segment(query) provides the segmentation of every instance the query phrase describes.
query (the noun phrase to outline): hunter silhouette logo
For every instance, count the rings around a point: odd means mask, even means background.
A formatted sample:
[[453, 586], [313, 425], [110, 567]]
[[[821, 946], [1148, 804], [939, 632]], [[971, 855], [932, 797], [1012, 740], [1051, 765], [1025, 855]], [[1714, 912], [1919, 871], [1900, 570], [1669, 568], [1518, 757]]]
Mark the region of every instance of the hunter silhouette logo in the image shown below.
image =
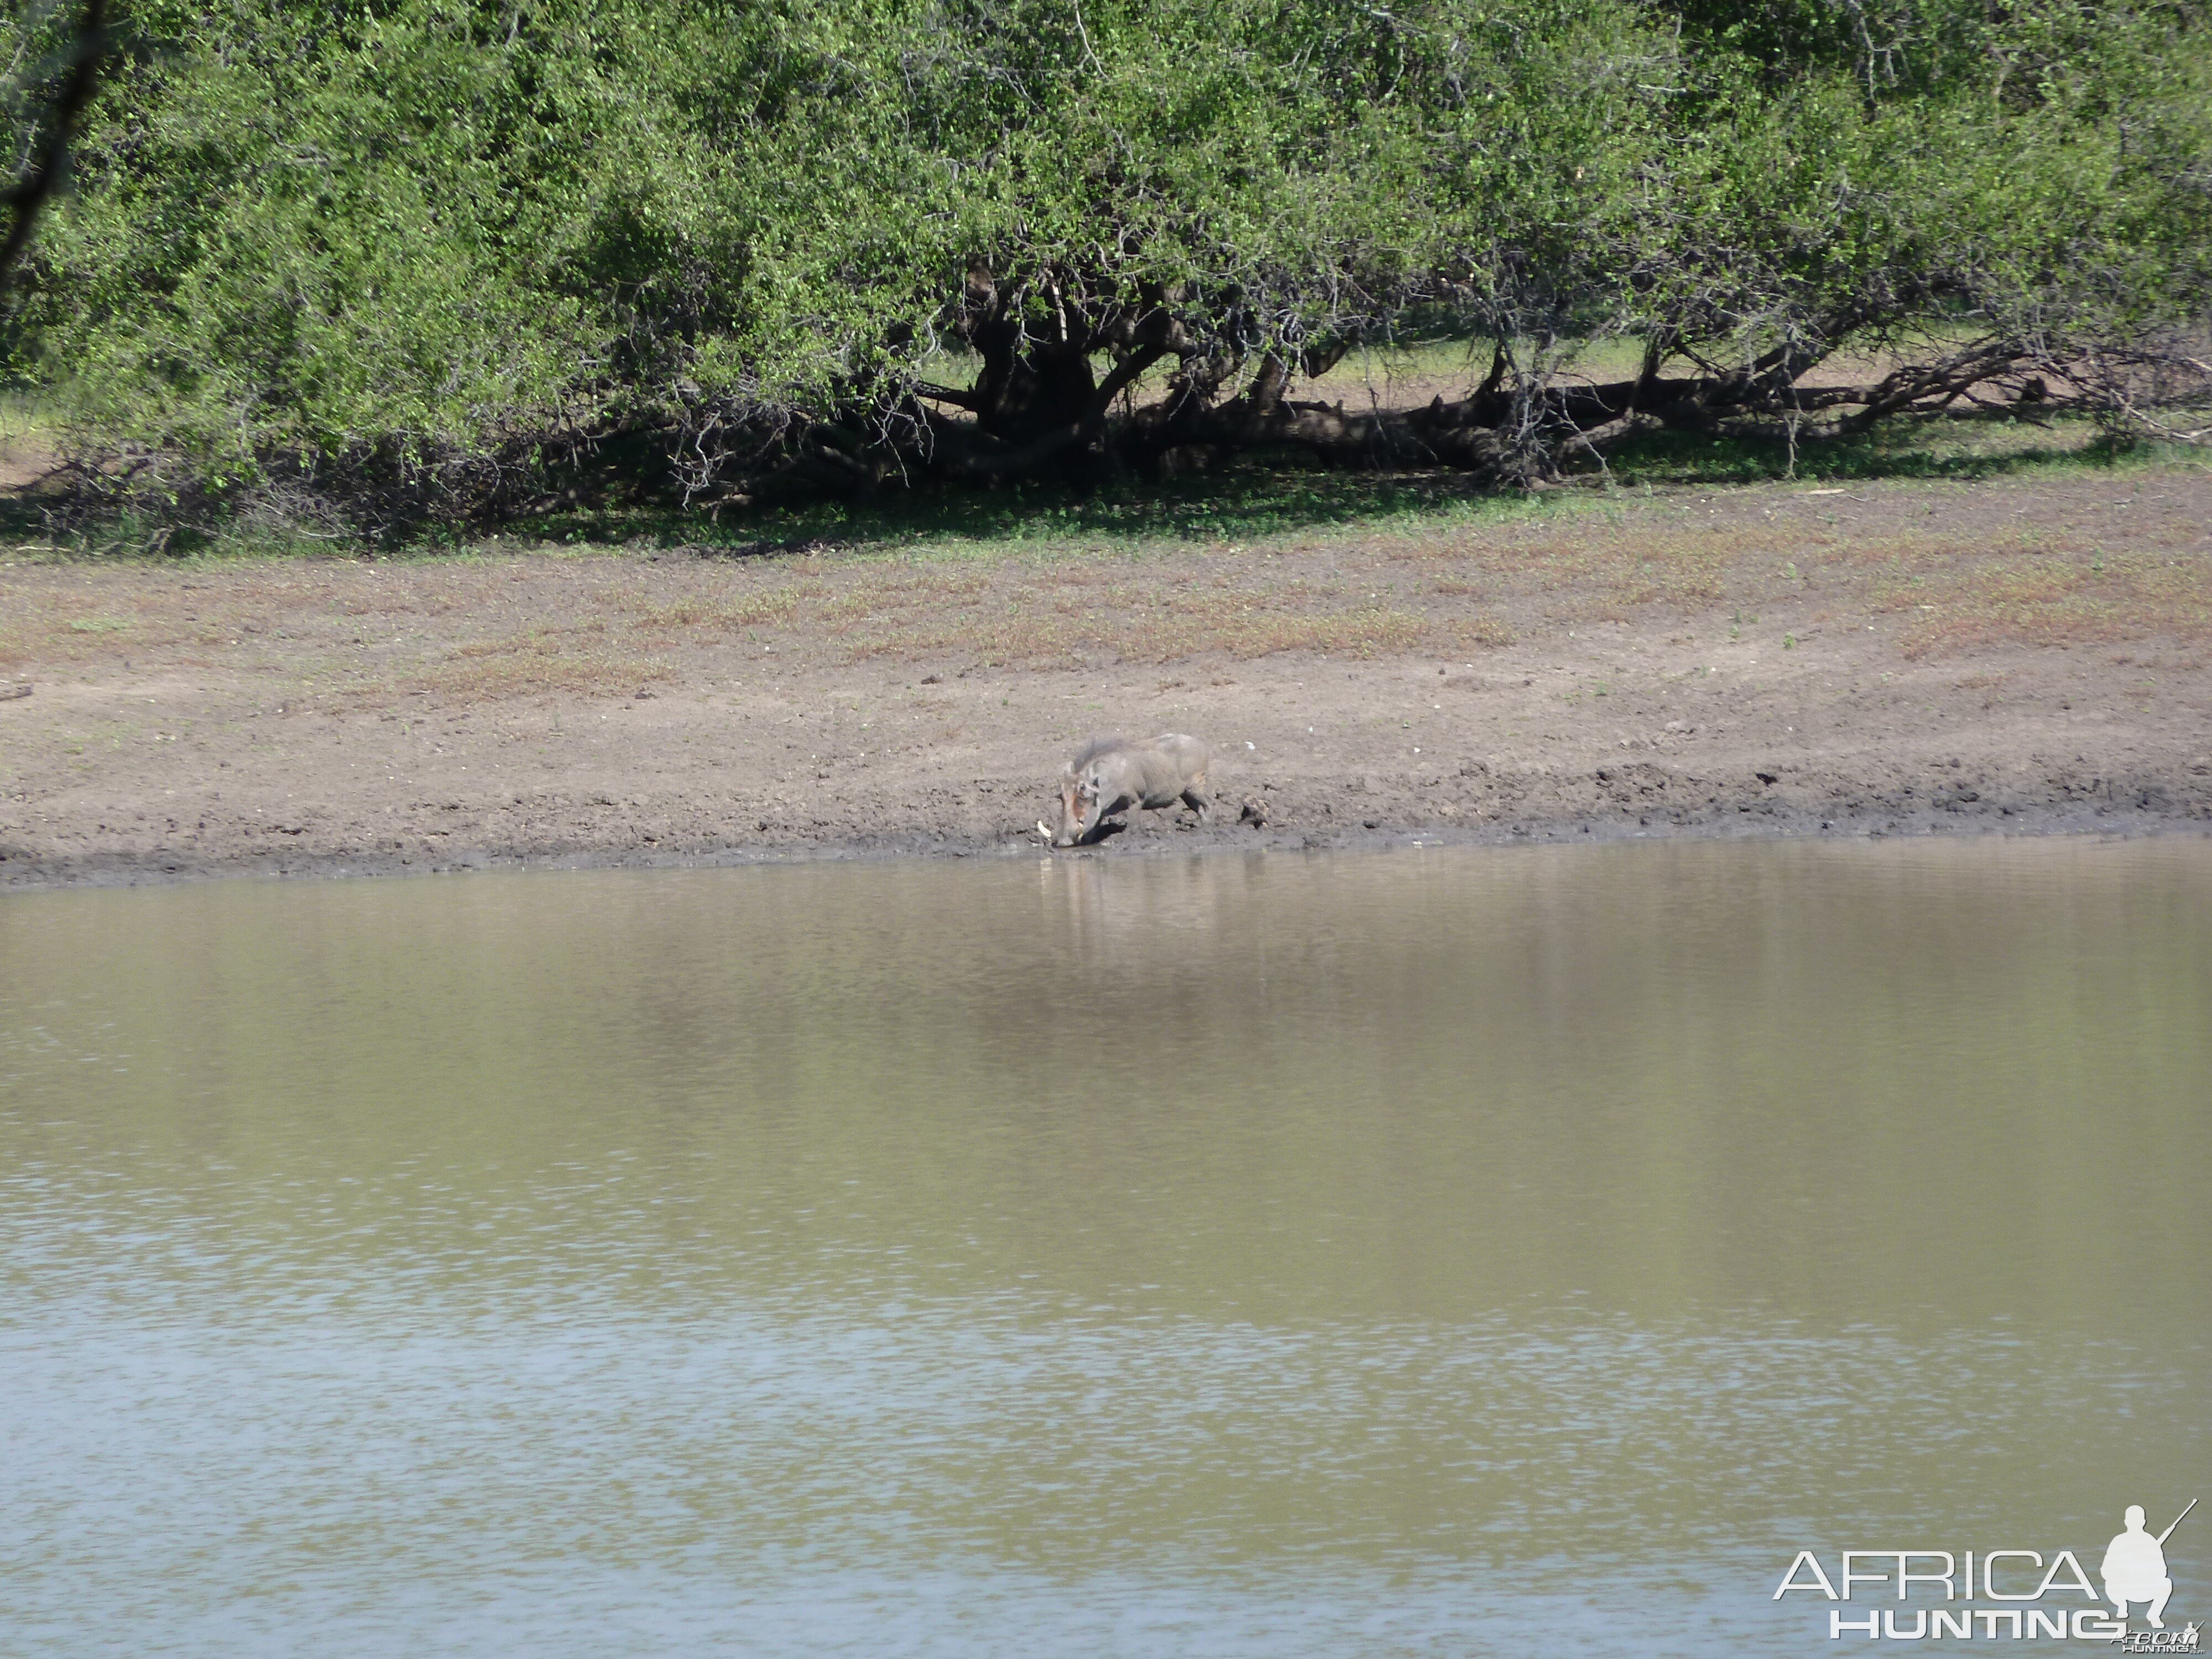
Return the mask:
[[2162, 1615], [2173, 1588], [2163, 1555], [2163, 1544], [2196, 1504], [2194, 1498], [2173, 1522], [2154, 1538], [2145, 1531], [2145, 1512], [2140, 1505], [2131, 1505], [2124, 1511], [2124, 1530], [2112, 1540], [2102, 1561], [2101, 1572], [2107, 1597], [2122, 1620], [2126, 1620], [2130, 1602], [2148, 1601], [2148, 1623], [2154, 1629], [2163, 1628]]
[[[2200, 1632], [2194, 1620], [2178, 1632], [2166, 1628], [2163, 1618], [2174, 1589], [2164, 1545], [2197, 1504], [2193, 1498], [2160, 1533], [2150, 1533], [2142, 1505], [2129, 1505], [2100, 1563], [2101, 1596], [2075, 1551], [2063, 1548], [2049, 1557], [2033, 1549], [1844, 1551], [1833, 1577], [1813, 1550], [1800, 1550], [1773, 1593], [1773, 1601], [1802, 1591], [1833, 1603], [1881, 1600], [1923, 1602], [1920, 1607], [1892, 1607], [1850, 1617], [1840, 1607], [1828, 1609], [1829, 1638], [1850, 1635], [1909, 1641], [1936, 1638], [1994, 1639], [2066, 1638], [2100, 1642], [2130, 1653], [2197, 1654]], [[2131, 1606], [2143, 1607], [2149, 1628], [2131, 1632], [2127, 1621]], [[2045, 1598], [2079, 1597], [2075, 1605]]]

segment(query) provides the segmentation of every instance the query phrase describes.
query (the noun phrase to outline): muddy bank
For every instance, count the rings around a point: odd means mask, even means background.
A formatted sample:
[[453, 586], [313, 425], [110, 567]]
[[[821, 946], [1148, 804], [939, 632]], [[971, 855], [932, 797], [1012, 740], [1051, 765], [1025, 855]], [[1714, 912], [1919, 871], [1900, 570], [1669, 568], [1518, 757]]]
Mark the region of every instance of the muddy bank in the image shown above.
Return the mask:
[[0, 886], [124, 885], [211, 876], [362, 876], [483, 870], [720, 866], [825, 859], [1006, 856], [1110, 857], [1222, 850], [1356, 848], [1679, 837], [1923, 836], [1967, 833], [2212, 833], [2212, 764], [2203, 757], [2142, 756], [2119, 768], [2042, 756], [1998, 757], [1961, 740], [1962, 755], [1854, 768], [1801, 759], [1695, 770], [1648, 762], [1517, 770], [1474, 760], [1434, 773], [1371, 774], [1349, 782], [1285, 775], [1252, 779], [1208, 825], [1184, 812], [1146, 814], [1097, 848], [1048, 850], [1033, 827], [1051, 798], [1033, 779], [982, 779], [942, 787], [909, 811], [885, 800], [819, 799], [787, 811], [782, 803], [544, 795], [526, 803], [422, 801], [378, 824], [313, 811], [246, 808], [190, 823], [164, 816], [134, 835], [122, 826], [60, 830], [45, 849], [17, 842], [0, 853]]
[[34, 690], [0, 703], [0, 884], [14, 887], [253, 872], [305, 874], [913, 854], [1035, 854], [1059, 762], [1091, 732], [1192, 731], [1221, 750], [1215, 823], [1149, 813], [1090, 857], [1222, 847], [1297, 848], [1631, 836], [2212, 830], [2212, 485], [2179, 471], [2132, 481], [1709, 494], [1506, 528], [1289, 538], [1268, 545], [900, 562], [847, 554], [735, 562], [706, 556], [502, 552], [447, 564], [0, 568], [0, 672]]

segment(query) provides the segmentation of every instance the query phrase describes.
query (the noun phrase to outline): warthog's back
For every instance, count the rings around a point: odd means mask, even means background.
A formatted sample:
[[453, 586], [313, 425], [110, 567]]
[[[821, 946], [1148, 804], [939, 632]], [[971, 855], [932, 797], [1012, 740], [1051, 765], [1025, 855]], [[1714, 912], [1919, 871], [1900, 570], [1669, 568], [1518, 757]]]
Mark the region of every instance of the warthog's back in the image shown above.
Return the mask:
[[1120, 779], [1127, 793], [1139, 797], [1144, 807], [1152, 808], [1167, 805], [1202, 781], [1211, 757], [1209, 747], [1201, 740], [1181, 733], [1168, 733], [1144, 742], [1122, 744], [1101, 754], [1102, 769], [1117, 763], [1127, 769]]
[[1182, 733], [1165, 733], [1152, 740], [1147, 750], [1163, 757], [1173, 767], [1177, 781], [1177, 791], [1203, 781], [1212, 757], [1210, 745], [1201, 739]]

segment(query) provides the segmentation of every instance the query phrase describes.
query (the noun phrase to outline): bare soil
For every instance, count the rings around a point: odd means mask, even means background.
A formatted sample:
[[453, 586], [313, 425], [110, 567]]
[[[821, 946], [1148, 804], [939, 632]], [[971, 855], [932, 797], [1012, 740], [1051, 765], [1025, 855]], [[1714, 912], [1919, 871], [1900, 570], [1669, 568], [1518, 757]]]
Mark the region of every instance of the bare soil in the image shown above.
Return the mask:
[[1218, 746], [1216, 815], [1148, 814], [1088, 857], [1151, 850], [1675, 835], [1893, 834], [1971, 830], [2212, 829], [2212, 474], [2178, 469], [1982, 484], [1786, 485], [1593, 502], [1496, 526], [1302, 533], [1252, 544], [770, 556], [501, 550], [412, 562], [0, 563], [0, 681], [33, 688], [0, 704], [0, 885], [131, 882], [229, 872], [329, 873], [932, 853], [1036, 854], [1060, 762], [1091, 732], [1188, 730]]

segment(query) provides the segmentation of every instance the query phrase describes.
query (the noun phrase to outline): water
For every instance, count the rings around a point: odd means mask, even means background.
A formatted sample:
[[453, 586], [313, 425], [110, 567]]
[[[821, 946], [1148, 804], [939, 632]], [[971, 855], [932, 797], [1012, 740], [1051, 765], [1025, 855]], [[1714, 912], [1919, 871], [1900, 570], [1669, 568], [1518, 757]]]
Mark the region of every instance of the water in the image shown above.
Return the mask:
[[[1796, 1552], [2073, 1548], [2092, 1571], [2129, 1502], [2165, 1522], [2211, 1483], [2212, 841], [1854, 846], [1737, 845], [526, 876], [10, 896], [0, 916], [0, 1650], [54, 1655], [1834, 1653], [1818, 1597], [1771, 1598]], [[2212, 1522], [2202, 1507], [2168, 1544], [2176, 1619], [2212, 1613]]]

